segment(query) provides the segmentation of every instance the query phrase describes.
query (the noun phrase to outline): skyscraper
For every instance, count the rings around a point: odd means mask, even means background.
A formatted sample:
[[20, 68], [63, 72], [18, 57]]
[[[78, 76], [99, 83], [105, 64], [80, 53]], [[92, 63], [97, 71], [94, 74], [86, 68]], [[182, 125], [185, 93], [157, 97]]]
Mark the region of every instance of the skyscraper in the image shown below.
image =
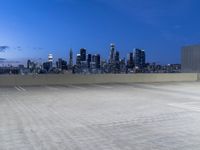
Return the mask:
[[144, 68], [146, 63], [146, 58], [145, 51], [143, 49], [141, 52], [141, 62], [142, 68]]
[[69, 58], [69, 69], [72, 69], [73, 65], [73, 53], [72, 49], [70, 49]]
[[92, 55], [91, 60], [93, 62], [95, 62], [95, 55]]
[[48, 57], [49, 68], [51, 68], [49, 70], [53, 68], [53, 55], [51, 54], [49, 54]]
[[101, 64], [100, 59], [100, 55], [99, 54], [95, 54], [95, 60], [96, 68], [99, 69], [100, 69], [100, 62]]
[[81, 61], [86, 61], [86, 49], [82, 48], [80, 50]]
[[81, 54], [77, 54], [76, 59], [76, 65], [79, 66], [81, 65]]
[[115, 69], [114, 73], [119, 73], [120, 71], [120, 60], [119, 51], [115, 51], [115, 60], [114, 58]]
[[58, 69], [63, 70], [67, 70], [67, 62], [64, 60], [62, 59], [60, 57], [56, 63]]
[[43, 69], [47, 72], [49, 72], [51, 70], [51, 66], [52, 67], [50, 62], [44, 62], [43, 65]]
[[128, 57], [127, 60], [127, 67], [129, 68], [133, 68], [134, 66], [134, 62], [133, 53], [131, 53], [133, 52], [129, 53], [127, 57]]
[[135, 49], [134, 56], [134, 60], [135, 68], [139, 69], [140, 70], [144, 69], [146, 60], [145, 53], [145, 51], [140, 49]]
[[115, 54], [115, 58], [114, 56], [115, 60], [114, 58], [115, 62], [119, 62], [120, 59], [119, 52], [120, 51], [116, 51]]
[[48, 62], [53, 62], [53, 56], [54, 55], [50, 54], [48, 56]]
[[62, 69], [62, 59], [60, 57], [56, 63], [56, 65], [58, 69]]
[[87, 54], [87, 62], [88, 68], [90, 68], [90, 64], [92, 60], [92, 55], [91, 54]]
[[110, 55], [109, 62], [112, 63], [113, 63], [114, 59], [115, 49], [115, 45], [112, 43], [111, 42], [110, 49]]
[[30, 69], [31, 67], [31, 60], [28, 60], [27, 63], [27, 68]]

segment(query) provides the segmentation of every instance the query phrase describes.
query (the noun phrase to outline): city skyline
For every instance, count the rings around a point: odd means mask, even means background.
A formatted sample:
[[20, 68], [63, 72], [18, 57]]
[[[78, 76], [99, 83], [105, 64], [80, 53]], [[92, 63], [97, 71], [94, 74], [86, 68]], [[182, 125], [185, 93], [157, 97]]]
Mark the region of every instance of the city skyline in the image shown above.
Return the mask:
[[67, 73], [76, 74], [117, 74], [140, 73], [180, 73], [181, 68], [181, 64], [167, 64], [163, 65], [155, 62], [149, 62], [146, 58], [146, 54], [145, 50], [137, 48], [127, 53], [127, 57], [123, 57], [120, 55], [120, 51], [117, 50], [115, 44], [111, 43], [110, 45], [109, 54], [106, 59], [102, 58], [101, 53], [92, 53], [88, 52], [86, 48], [80, 48], [79, 53], [74, 54], [72, 48], [69, 49], [69, 57], [64, 57], [54, 58], [53, 54], [49, 53], [47, 59], [44, 61], [40, 59], [36, 61], [31, 59], [27, 59], [25, 64], [19, 64], [15, 66], [11, 64], [5, 65], [0, 66], [0, 74], [19, 74], [23, 75], [42, 74], [63, 74]]
[[[66, 50], [64, 55], [60, 56], [59, 56], [54, 53], [50, 53], [52, 52], [47, 53], [43, 56], [41, 56], [37, 58], [31, 57], [23, 58], [23, 61], [17, 60], [6, 61], [3, 59], [1, 60], [0, 58], [0, 65], [1, 63], [4, 67], [4, 64], [7, 64], [3, 62], [5, 61], [9, 65], [18, 66], [20, 64], [26, 65], [27, 64], [27, 60], [30, 60], [34, 62], [38, 62], [42, 63], [43, 62], [48, 61], [48, 55], [50, 54], [54, 58], [53, 60], [54, 64], [58, 59], [62, 59], [67, 61], [67, 63], [70, 63], [69, 58], [72, 56], [73, 57], [72, 61], [74, 65], [76, 63], [76, 59], [75, 59], [78, 54], [80, 54], [80, 50], [83, 49], [85, 49], [87, 52], [87, 54], [91, 54], [95, 55], [97, 54], [101, 55], [101, 59], [107, 61], [109, 61], [110, 57], [110, 49], [112, 46], [113, 44], [113, 54], [111, 55], [114, 55], [114, 51], [117, 51], [119, 53], [120, 57], [120, 59], [124, 59], [127, 60], [128, 58], [129, 53], [132, 52], [132, 53], [136, 50], [134, 49], [138, 49], [145, 50], [143, 49], [138, 47], [136, 48], [132, 48], [130, 51], [126, 50], [127, 53], [125, 55], [121, 55], [124, 54], [123, 51], [118, 50], [116, 44], [112, 42], [108, 45], [107, 46], [106, 53], [99, 53], [102, 51], [91, 51], [86, 48], [82, 48], [84, 47], [75, 50], [72, 48], [70, 48]], [[156, 63], [163, 64], [158, 62], [151, 60], [153, 61], [149, 61], [147, 58], [146, 60], [150, 63]], [[5, 48], [2, 49], [9, 49], [9, 47]], [[110, 44], [110, 48], [109, 46]], [[71, 54], [71, 56], [69, 55]]]
[[[17, 60], [11, 60], [9, 64], [8, 62], [9, 65], [18, 66], [20, 64], [26, 65], [27, 64], [27, 60], [30, 60], [34, 62], [43, 62], [48, 61], [48, 55], [52, 55], [54, 64], [58, 59], [63, 59], [67, 61], [67, 63], [72, 63], [69, 60], [69, 58], [73, 57], [72, 62], [74, 64], [76, 63], [76, 59], [75, 59], [78, 54], [80, 54], [80, 50], [83, 49], [85, 49], [87, 51], [86, 55], [89, 54], [95, 55], [97, 54], [101, 55], [101, 59], [107, 61], [109, 61], [110, 57], [110, 48], [112, 44], [114, 47], [113, 56], [115, 51], [119, 52], [121, 60], [123, 58], [127, 60], [128, 58], [128, 54], [135, 51], [135, 49], [142, 49], [140, 48], [132, 48], [132, 50], [126, 51], [127, 53], [123, 56], [121, 55], [121, 51], [117, 49], [117, 45], [116, 47], [115, 43], [109, 43], [111, 44], [107, 45], [106, 53], [103, 54], [97, 51], [94, 52], [82, 47], [77, 50], [78, 49], [74, 50], [73, 48], [70, 48], [66, 50], [64, 55], [60, 56], [59, 56], [54, 53], [50, 53], [52, 52], [47, 53], [43, 56], [41, 56], [37, 58], [31, 57], [23, 58], [23, 61]], [[4, 64], [4, 60], [2, 57], [0, 60], [0, 63]], [[152, 63], [154, 62], [156, 61], [152, 61]], [[12, 65], [15, 64], [16, 62], [16, 65]], [[4, 48], [7, 49], [9, 48]], [[102, 57], [103, 56], [105, 57]]]
[[150, 1], [144, 0], [126, 0], [122, 2], [119, 0], [88, 0], [84, 1], [78, 0], [28, 0], [0, 0], [2, 7], [0, 11], [0, 62], [21, 62], [27, 59], [37, 59], [41, 58], [45, 60], [47, 54], [51, 53], [59, 58], [61, 56], [66, 56], [66, 50], [73, 48], [74, 53], [78, 53], [80, 48], [84, 47], [92, 53], [100, 53], [105, 60], [109, 52], [107, 51], [108, 47], [107, 45], [113, 42], [117, 44], [117, 48], [120, 52], [122, 57], [126, 57], [126, 54], [134, 48], [138, 47], [146, 50], [147, 54], [147, 60], [151, 62], [155, 61], [161, 64], [174, 63], [180, 63], [180, 53], [181, 47], [185, 45], [198, 44], [200, 37], [198, 14], [199, 10], [197, 6], [200, 4], [199, 0], [174, 0], [166, 1], [154, 0]]

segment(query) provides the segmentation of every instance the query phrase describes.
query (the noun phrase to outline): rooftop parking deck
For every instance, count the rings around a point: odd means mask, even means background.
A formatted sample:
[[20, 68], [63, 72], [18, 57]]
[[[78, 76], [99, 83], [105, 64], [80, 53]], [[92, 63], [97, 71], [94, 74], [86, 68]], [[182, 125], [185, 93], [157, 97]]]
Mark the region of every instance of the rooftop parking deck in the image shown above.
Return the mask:
[[154, 150], [158, 149], [167, 150], [199, 150], [200, 144], [200, 82], [168, 82], [164, 83], [151, 83], [141, 84], [137, 83], [127, 84], [95, 84], [75, 85], [69, 84], [65, 86], [20, 86], [0, 87], [0, 150]]

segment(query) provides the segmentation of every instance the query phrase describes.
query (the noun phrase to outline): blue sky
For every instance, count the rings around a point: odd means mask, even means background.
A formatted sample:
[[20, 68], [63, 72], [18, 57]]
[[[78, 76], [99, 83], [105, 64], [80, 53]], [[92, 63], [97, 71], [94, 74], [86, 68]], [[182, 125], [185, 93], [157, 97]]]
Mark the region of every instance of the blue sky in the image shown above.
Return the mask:
[[180, 63], [180, 50], [182, 46], [192, 44], [200, 44], [200, 21], [199, 16], [200, 12], [199, 8], [200, 4], [200, 0], [0, 0], [0, 61], [6, 59], [7, 61], [12, 60], [23, 61], [29, 58], [36, 60], [40, 58], [47, 59], [48, 53], [53, 53], [55, 58], [61, 57], [68, 58], [69, 49], [73, 47], [74, 53], [78, 53], [79, 49], [83, 47], [87, 49], [89, 53], [100, 53], [103, 58], [107, 59], [109, 54], [109, 47], [110, 43], [115, 43], [117, 48], [120, 52], [121, 57], [126, 57], [127, 53], [133, 50], [133, 48], [141, 48], [146, 50], [148, 62], [171, 63]]

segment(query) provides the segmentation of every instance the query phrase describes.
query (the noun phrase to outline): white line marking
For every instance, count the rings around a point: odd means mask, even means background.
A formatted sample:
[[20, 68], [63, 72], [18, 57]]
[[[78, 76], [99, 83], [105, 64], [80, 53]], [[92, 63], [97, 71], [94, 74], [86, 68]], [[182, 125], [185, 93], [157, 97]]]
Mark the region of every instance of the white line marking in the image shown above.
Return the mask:
[[13, 87], [18, 91], [20, 91], [22, 90], [17, 87], [17, 86]]
[[22, 87], [20, 85], [18, 88], [22, 90], [22, 91], [26, 91], [27, 90]]

